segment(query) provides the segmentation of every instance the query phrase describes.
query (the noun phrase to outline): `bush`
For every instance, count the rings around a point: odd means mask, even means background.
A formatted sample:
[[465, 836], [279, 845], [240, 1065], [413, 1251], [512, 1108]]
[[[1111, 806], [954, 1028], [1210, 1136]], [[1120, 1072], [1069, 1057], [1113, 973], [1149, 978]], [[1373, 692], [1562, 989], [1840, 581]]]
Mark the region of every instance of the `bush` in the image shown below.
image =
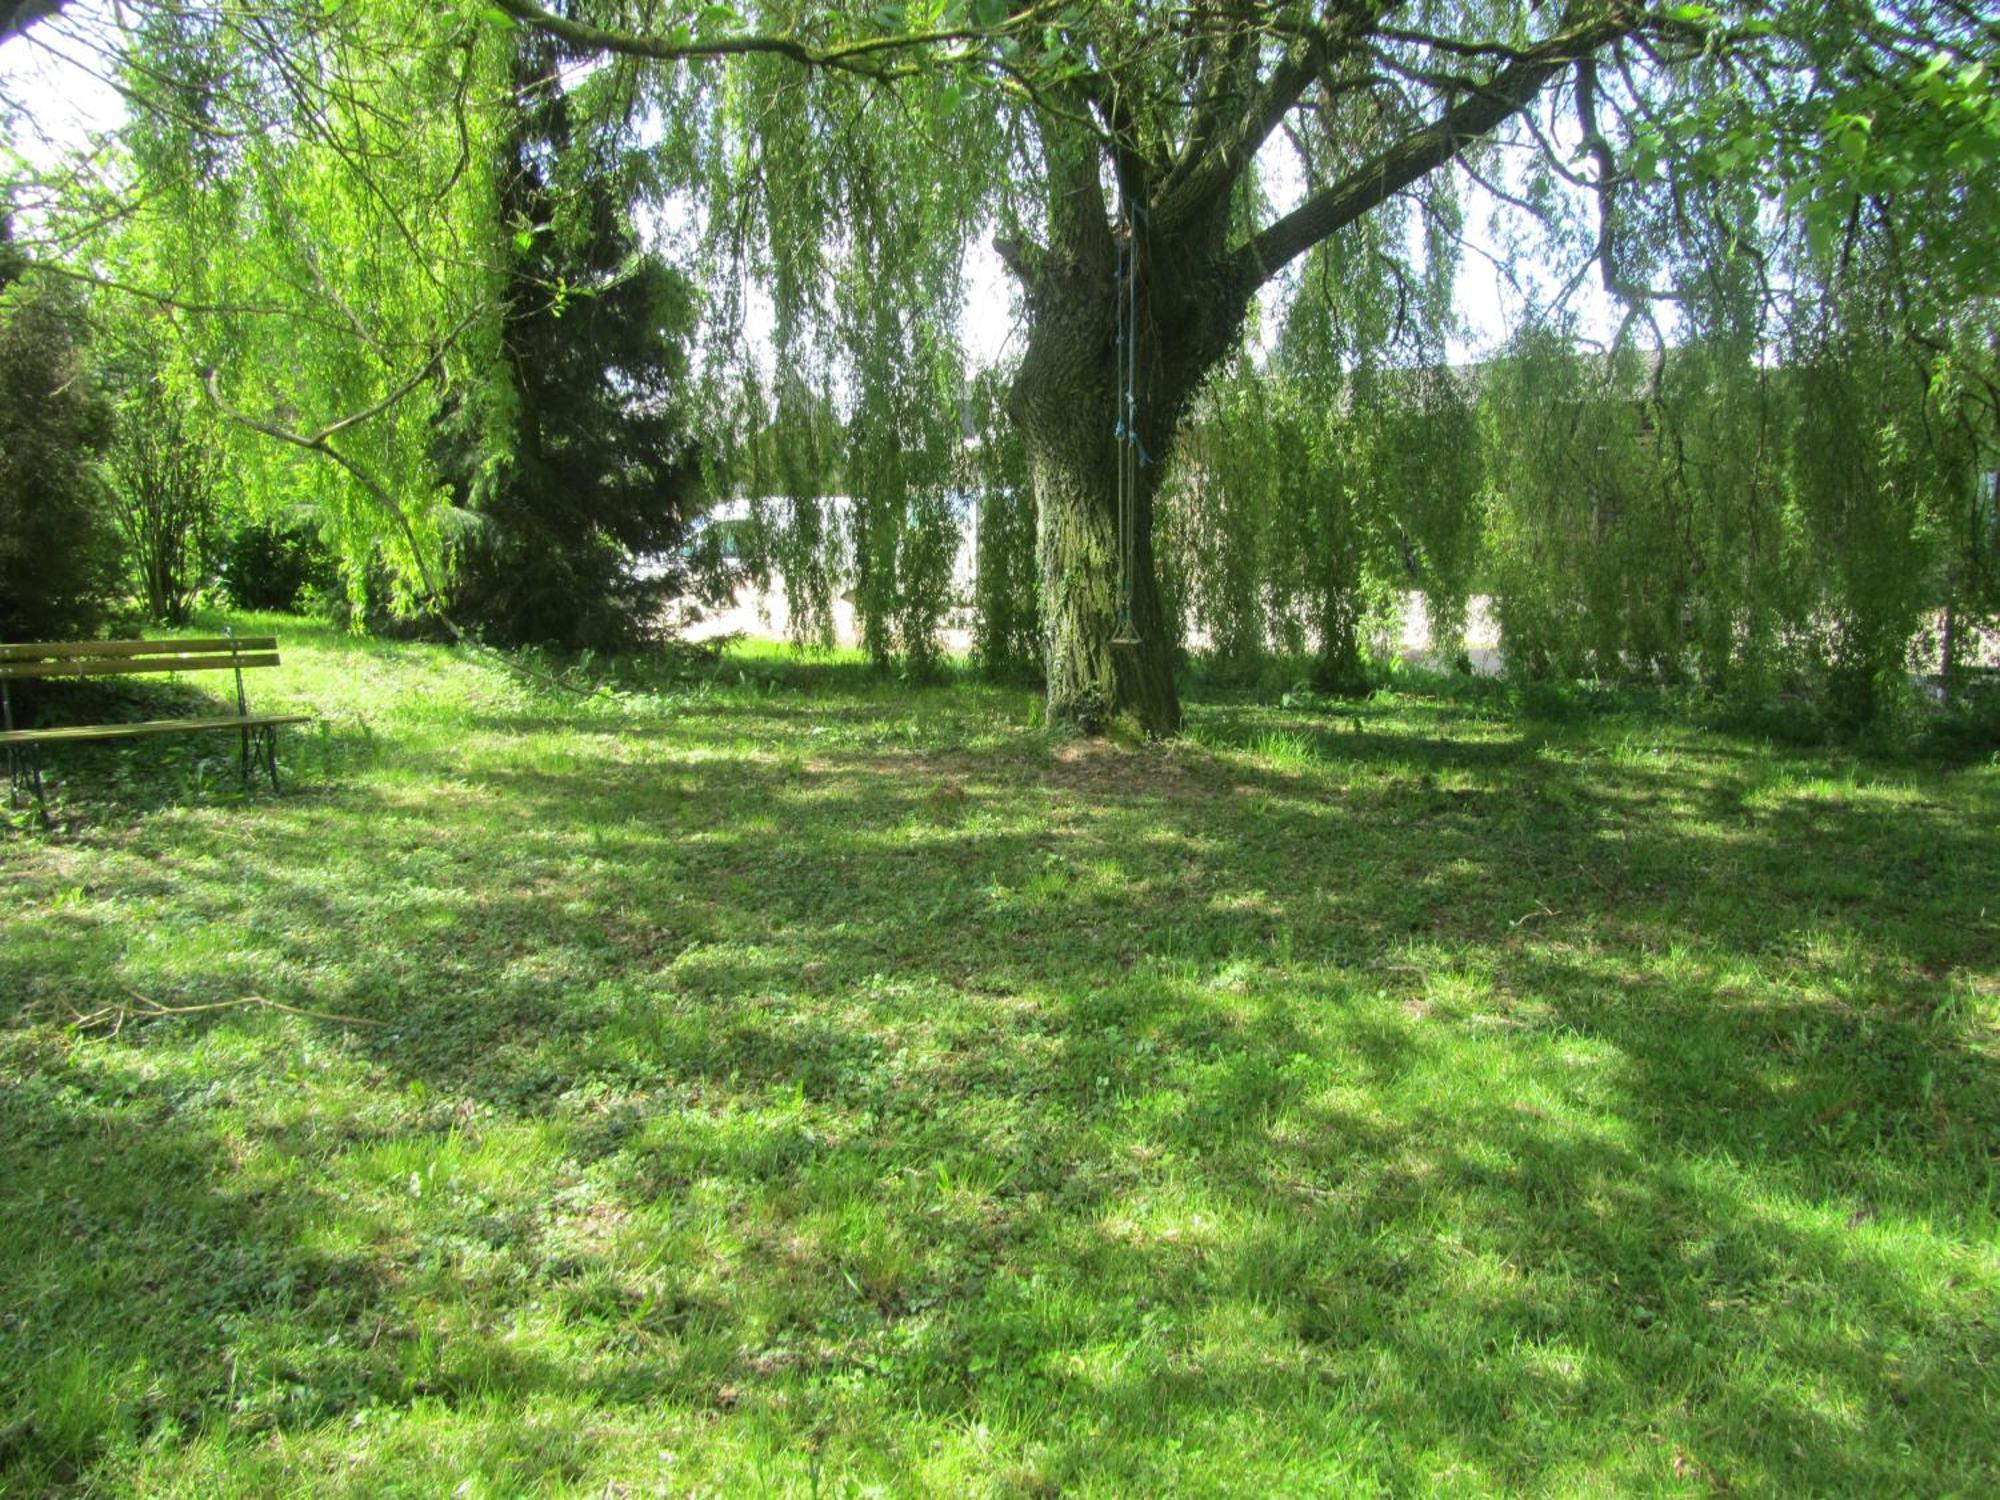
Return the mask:
[[120, 547], [100, 461], [112, 434], [111, 411], [90, 377], [83, 342], [81, 308], [73, 293], [27, 277], [0, 291], [0, 640], [29, 641], [87, 636], [99, 626], [116, 583]]
[[1934, 753], [1953, 760], [1972, 761], [2000, 757], [2000, 674], [1988, 673], [1966, 684], [1965, 691], [1928, 722], [1924, 738], [1928, 749]]
[[252, 523], [239, 526], [221, 546], [220, 583], [230, 603], [242, 609], [300, 612], [313, 596], [335, 597], [340, 591], [335, 565], [324, 545], [310, 529], [282, 524]]

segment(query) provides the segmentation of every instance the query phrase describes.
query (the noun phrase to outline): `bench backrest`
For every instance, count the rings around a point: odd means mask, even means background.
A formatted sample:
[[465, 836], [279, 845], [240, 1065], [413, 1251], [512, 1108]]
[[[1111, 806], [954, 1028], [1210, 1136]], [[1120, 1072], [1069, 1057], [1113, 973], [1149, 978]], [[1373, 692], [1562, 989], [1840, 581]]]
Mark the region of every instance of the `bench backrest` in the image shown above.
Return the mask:
[[232, 638], [174, 639], [14, 644], [0, 644], [0, 681], [58, 677], [86, 677], [147, 673], [237, 669], [276, 666], [280, 663], [275, 637], [240, 637]]

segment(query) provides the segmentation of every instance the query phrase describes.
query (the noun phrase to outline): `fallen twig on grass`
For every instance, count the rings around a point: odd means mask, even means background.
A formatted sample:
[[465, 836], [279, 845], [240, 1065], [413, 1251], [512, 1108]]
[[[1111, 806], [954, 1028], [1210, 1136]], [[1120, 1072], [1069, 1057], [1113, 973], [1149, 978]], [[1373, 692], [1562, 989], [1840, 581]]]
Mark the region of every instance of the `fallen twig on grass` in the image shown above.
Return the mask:
[[230, 1000], [181, 1006], [164, 1005], [137, 991], [128, 989], [127, 993], [137, 1005], [119, 1002], [88, 1013], [75, 1013], [68, 1024], [75, 1030], [90, 1030], [110, 1023], [110, 1036], [117, 1036], [128, 1018], [150, 1019], [167, 1016], [182, 1016], [236, 1009], [257, 1008], [346, 1025], [377, 1026], [384, 1024], [380, 1021], [298, 1007], [257, 995], [249, 995]]

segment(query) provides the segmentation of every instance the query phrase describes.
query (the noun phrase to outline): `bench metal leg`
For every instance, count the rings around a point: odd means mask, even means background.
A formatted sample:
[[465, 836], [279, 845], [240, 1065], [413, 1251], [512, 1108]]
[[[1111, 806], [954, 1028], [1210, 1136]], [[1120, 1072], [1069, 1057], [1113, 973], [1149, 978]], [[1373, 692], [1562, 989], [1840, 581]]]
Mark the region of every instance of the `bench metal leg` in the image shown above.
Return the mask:
[[51, 826], [37, 748], [31, 745], [25, 748], [10, 746], [8, 752], [9, 808], [19, 808], [21, 799], [21, 786], [24, 770], [32, 790], [33, 798], [41, 825], [46, 829]]
[[274, 792], [281, 791], [277, 763], [276, 725], [247, 726], [239, 731], [240, 741], [239, 771], [244, 791], [249, 791], [253, 775], [253, 765], [261, 765], [267, 774]]
[[[33, 745], [24, 746], [8, 744], [9, 810], [19, 808], [23, 766], [29, 767], [42, 824], [46, 828], [49, 822], [44, 791], [40, 775], [38, 749]], [[10, 685], [6, 679], [0, 677], [0, 726], [11, 734], [16, 728]]]

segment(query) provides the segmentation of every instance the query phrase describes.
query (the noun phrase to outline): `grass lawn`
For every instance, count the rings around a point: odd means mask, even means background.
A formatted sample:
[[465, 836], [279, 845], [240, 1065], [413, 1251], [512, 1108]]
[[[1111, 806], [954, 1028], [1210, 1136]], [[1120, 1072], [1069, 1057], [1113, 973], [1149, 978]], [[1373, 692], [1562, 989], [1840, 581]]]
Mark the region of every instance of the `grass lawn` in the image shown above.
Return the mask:
[[60, 834], [0, 834], [0, 1491], [169, 1495], [1040, 1494], [1995, 1494], [2000, 1464], [2000, 764], [1944, 768], [1772, 748], [1629, 711], [1536, 720], [1485, 690], [1387, 695], [1335, 715], [1198, 701], [1186, 741], [1138, 750], [1048, 740], [1019, 689], [905, 689], [858, 668], [741, 649], [709, 680], [570, 697], [536, 691], [490, 662], [265, 618], [288, 651], [251, 700], [325, 715], [283, 739], [286, 794], [238, 793], [225, 737], [61, 752]]

